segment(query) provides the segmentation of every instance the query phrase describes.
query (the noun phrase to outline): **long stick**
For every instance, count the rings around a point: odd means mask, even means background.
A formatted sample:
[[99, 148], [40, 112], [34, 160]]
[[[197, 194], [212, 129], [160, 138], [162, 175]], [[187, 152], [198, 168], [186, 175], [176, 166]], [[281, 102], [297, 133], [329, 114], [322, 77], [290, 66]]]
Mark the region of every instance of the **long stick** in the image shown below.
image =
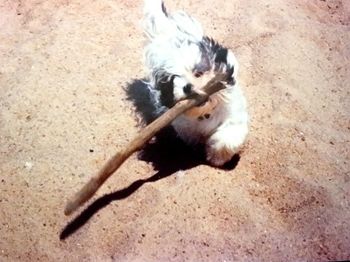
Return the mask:
[[[135, 152], [143, 148], [146, 143], [158, 132], [163, 128], [171, 123], [175, 118], [189, 109], [204, 102], [209, 97], [203, 96], [199, 96], [191, 99], [181, 101], [175, 104], [175, 106], [170, 109], [146, 127], [122, 150], [114, 155], [104, 166], [96, 176], [92, 177], [88, 183], [68, 201], [64, 211], [65, 215], [69, 215], [85, 202], [90, 199], [103, 183], [123, 164], [123, 162]], [[226, 77], [226, 74], [218, 74], [208, 82], [202, 89], [208, 96], [225, 88], [225, 86], [219, 81], [223, 81]]]

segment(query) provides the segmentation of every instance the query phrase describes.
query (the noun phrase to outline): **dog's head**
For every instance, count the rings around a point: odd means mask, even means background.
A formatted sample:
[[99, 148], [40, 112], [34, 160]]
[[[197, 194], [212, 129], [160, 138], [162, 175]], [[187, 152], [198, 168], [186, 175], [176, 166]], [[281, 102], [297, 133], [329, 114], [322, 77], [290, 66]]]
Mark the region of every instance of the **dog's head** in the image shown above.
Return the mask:
[[173, 78], [174, 94], [176, 100], [192, 93], [200, 93], [203, 86], [218, 73], [226, 73], [227, 77], [226, 84], [229, 86], [235, 86], [238, 70], [238, 63], [233, 53], [228, 49], [218, 44], [209, 38], [203, 38], [203, 40], [193, 48], [193, 52], [184, 57], [182, 61], [184, 65], [182, 73], [177, 78]]
[[236, 58], [230, 50], [220, 45], [210, 38], [204, 37], [201, 42], [187, 42], [187, 44], [181, 43], [181, 46], [175, 48], [159, 49], [151, 54], [155, 54], [160, 57], [151, 61], [161, 61], [160, 65], [152, 67], [158, 69], [152, 72], [152, 81], [157, 88], [161, 90], [161, 100], [164, 105], [171, 107], [177, 101], [197, 93], [201, 93], [201, 88], [218, 73], [226, 73], [227, 77], [226, 84], [230, 87], [234, 86], [236, 82], [236, 78], [238, 70], [238, 64]]

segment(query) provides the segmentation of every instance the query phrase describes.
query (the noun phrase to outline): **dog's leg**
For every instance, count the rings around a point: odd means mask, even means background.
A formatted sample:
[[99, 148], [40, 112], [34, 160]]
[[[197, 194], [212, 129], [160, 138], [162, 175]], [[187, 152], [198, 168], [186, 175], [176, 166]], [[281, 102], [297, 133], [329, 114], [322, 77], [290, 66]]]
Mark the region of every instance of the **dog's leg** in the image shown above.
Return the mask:
[[233, 156], [238, 153], [242, 146], [248, 133], [248, 117], [246, 112], [241, 112], [241, 120], [229, 119], [225, 121], [222, 125], [218, 127], [216, 131], [211, 135], [207, 141], [206, 146], [207, 161], [209, 161], [212, 165], [217, 166], [221, 166], [232, 159]]

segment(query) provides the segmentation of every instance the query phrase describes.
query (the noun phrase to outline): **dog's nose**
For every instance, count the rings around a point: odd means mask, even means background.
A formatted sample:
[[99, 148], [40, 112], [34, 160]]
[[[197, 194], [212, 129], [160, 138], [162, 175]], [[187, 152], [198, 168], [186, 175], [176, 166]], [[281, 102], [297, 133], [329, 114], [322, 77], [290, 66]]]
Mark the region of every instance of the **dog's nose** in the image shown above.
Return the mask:
[[183, 90], [186, 95], [190, 95], [193, 91], [193, 85], [191, 84], [187, 84], [187, 85], [183, 87]]
[[183, 93], [184, 91], [185, 95], [190, 96], [205, 96], [206, 94], [205, 92], [197, 88], [196, 88], [191, 84], [187, 84], [187, 85], [183, 87]]

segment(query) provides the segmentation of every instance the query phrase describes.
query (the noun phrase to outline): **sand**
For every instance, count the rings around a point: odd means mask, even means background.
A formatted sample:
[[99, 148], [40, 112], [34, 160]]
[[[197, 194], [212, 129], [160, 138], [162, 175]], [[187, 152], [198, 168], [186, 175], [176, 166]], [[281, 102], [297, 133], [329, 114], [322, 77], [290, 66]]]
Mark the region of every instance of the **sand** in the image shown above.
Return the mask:
[[142, 78], [145, 74], [142, 59], [143, 36], [140, 21], [143, 1], [28, 0], [24, 1], [2, 0], [0, 6], [0, 261], [318, 261], [350, 259], [350, 42], [350, 0], [297, 0], [167, 1], [168, 9], [184, 9], [200, 20], [208, 34], [232, 49], [240, 62], [240, 81], [247, 97], [251, 119], [249, 137], [242, 153], [224, 169], [210, 167], [200, 158], [174, 143], [151, 144], [141, 157], [134, 155], [108, 180], [91, 201], [72, 216], [66, 217], [63, 212], [66, 201], [90, 179], [114, 153], [134, 137], [141, 129], [132, 103], [127, 99], [125, 89], [132, 80]]

